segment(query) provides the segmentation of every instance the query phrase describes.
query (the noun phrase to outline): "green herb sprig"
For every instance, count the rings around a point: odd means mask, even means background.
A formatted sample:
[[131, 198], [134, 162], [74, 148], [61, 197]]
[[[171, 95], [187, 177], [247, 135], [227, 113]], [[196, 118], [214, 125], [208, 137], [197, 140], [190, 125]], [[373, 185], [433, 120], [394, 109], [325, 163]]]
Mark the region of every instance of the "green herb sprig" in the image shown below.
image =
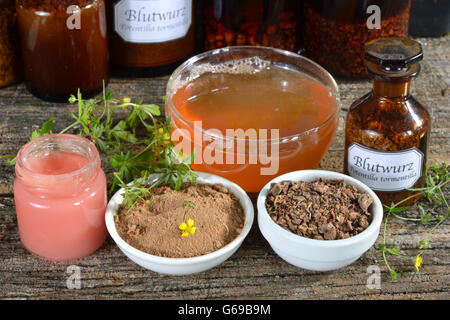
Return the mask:
[[[425, 249], [429, 247], [429, 240], [434, 231], [450, 216], [450, 208], [443, 191], [450, 181], [449, 164], [443, 163], [435, 162], [426, 169], [425, 187], [421, 188], [409, 189], [413, 194], [402, 200], [389, 206], [384, 206], [386, 215], [384, 223], [383, 234], [383, 241], [378, 248], [382, 253], [385, 264], [389, 271], [392, 280], [398, 279], [398, 272], [389, 264], [388, 255], [394, 255], [398, 257], [412, 261], [415, 268], [418, 272], [423, 260], [422, 255]], [[387, 236], [388, 222], [391, 217], [404, 221], [422, 223], [431, 227], [425, 234], [419, 243], [419, 252], [414, 256], [409, 256], [401, 254], [398, 247], [394, 244], [387, 245]], [[423, 197], [431, 207], [444, 207], [445, 214], [440, 214], [431, 209], [425, 210], [422, 204], [416, 204], [421, 217], [407, 217], [400, 214], [410, 208], [409, 206], [400, 206], [405, 202], [418, 196]]]
[[[144, 200], [150, 189], [161, 184], [166, 183], [176, 190], [180, 189], [183, 181], [195, 182], [197, 176], [190, 168], [196, 154], [185, 157], [177, 151], [171, 139], [171, 133], [170, 118], [167, 122], [156, 118], [161, 115], [160, 106], [153, 104], [145, 104], [141, 101], [134, 103], [126, 97], [119, 100], [114, 98], [113, 92], [107, 92], [104, 87], [102, 97], [93, 99], [83, 99], [80, 90], [69, 98], [69, 103], [78, 105], [78, 112], [71, 115], [74, 122], [59, 132], [78, 131], [78, 134], [91, 140], [103, 154], [107, 155], [111, 166], [114, 170], [110, 194], [119, 187], [126, 189], [122, 206], [129, 210], [137, 203]], [[52, 133], [55, 122], [54, 118], [51, 118], [43, 124], [41, 129], [33, 131], [30, 140]], [[153, 173], [161, 173], [160, 177], [150, 185], [146, 185], [149, 175]], [[1, 156], [11, 165], [15, 165], [15, 155]], [[127, 115], [119, 120], [116, 115], [118, 110], [128, 111]], [[140, 128], [144, 129], [144, 137], [136, 138], [136, 131]]]

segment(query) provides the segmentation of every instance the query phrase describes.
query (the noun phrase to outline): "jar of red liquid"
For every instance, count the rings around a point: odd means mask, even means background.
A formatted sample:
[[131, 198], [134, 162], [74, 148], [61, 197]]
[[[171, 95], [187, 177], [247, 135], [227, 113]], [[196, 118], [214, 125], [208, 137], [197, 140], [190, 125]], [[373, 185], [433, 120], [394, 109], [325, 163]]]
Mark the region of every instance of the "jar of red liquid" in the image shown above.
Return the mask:
[[369, 1], [349, 0], [305, 0], [305, 55], [318, 63], [334, 75], [348, 77], [367, 77], [363, 56], [365, 43], [380, 37], [399, 36], [408, 36], [411, 0], [373, 0]]
[[14, 194], [18, 224], [21, 241], [28, 250], [46, 259], [56, 261], [66, 261], [80, 258], [89, 255], [100, 247], [106, 238], [107, 233], [104, 218], [107, 202], [106, 180], [105, 175], [100, 165], [100, 158], [97, 150], [93, 143], [86, 139], [78, 136], [66, 134], [55, 134], [38, 138], [29, 142], [20, 149], [15, 167], [16, 177], [14, 184]]
[[284, 49], [296, 52], [302, 47], [301, 17], [302, 1], [294, 0], [231, 0], [227, 1], [217, 0], [207, 0], [204, 9], [204, 18], [205, 48], [206, 50], [229, 46], [251, 45], [273, 47]]
[[107, 10], [112, 72], [120, 76], [151, 76], [168, 74], [174, 70], [177, 65], [194, 51], [195, 45], [195, 7], [198, 1], [190, 0], [112, 0], [106, 2]]
[[93, 96], [102, 90], [103, 82], [108, 80], [109, 66], [109, 56], [107, 44], [107, 30], [104, 0], [80, 0], [72, 1], [50, 0], [17, 0], [17, 11], [21, 40], [26, 82], [30, 91], [37, 96], [45, 100], [61, 102], [66, 102], [70, 95], [76, 93], [79, 88], [84, 97]]
[[0, 0], [0, 88], [13, 84], [21, 80], [22, 76], [22, 65], [20, 57], [19, 42], [17, 32], [17, 19], [14, 0]]

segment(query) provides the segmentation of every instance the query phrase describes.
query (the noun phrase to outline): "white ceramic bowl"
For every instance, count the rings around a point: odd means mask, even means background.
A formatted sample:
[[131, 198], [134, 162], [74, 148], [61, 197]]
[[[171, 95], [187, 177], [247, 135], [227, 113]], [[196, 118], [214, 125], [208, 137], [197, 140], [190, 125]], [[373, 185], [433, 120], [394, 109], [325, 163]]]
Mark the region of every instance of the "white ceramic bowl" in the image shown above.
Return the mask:
[[[375, 243], [379, 233], [383, 215], [383, 207], [377, 195], [367, 186], [361, 182], [353, 178], [343, 174], [335, 172], [319, 170], [302, 170], [284, 174], [274, 179], [264, 186], [259, 195], [257, 200], [258, 218], [258, 224], [261, 232], [272, 248], [282, 259], [291, 264], [301, 268], [318, 271], [326, 271], [341, 268], [354, 262]], [[371, 210], [373, 217], [369, 227], [362, 232], [350, 238], [339, 240], [318, 240], [302, 237], [286, 230], [273, 221], [266, 210], [265, 203], [271, 184], [287, 180], [292, 181], [312, 181], [320, 179], [339, 179], [343, 180], [348, 184], [353, 185], [359, 190], [368, 192], [374, 201], [371, 206]]]
[[[157, 256], [146, 253], [131, 246], [120, 237], [116, 229], [114, 221], [114, 217], [117, 213], [123, 198], [124, 189], [120, 189], [111, 199], [108, 204], [105, 217], [107, 229], [113, 239], [124, 254], [137, 264], [147, 269], [163, 274], [182, 275], [201, 272], [212, 268], [220, 264], [229, 258], [238, 249], [249, 232], [253, 223], [254, 217], [254, 211], [252, 203], [245, 191], [233, 182], [218, 176], [212, 174], [197, 172], [198, 175], [197, 182], [203, 184], [219, 184], [228, 188], [239, 200], [245, 214], [245, 220], [244, 227], [240, 235], [226, 246], [214, 252], [200, 256], [189, 258], [170, 258]], [[155, 174], [149, 176], [149, 182], [155, 181], [159, 175]]]

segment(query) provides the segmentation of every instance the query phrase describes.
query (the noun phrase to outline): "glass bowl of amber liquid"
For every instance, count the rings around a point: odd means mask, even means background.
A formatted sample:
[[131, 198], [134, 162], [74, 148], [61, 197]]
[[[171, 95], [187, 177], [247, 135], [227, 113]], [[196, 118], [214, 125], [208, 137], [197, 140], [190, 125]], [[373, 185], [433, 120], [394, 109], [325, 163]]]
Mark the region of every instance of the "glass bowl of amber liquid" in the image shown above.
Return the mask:
[[239, 46], [219, 49], [206, 52], [191, 58], [174, 71], [169, 80], [166, 97], [166, 116], [170, 121], [173, 128], [172, 139], [180, 153], [180, 161], [186, 161], [186, 156], [194, 153], [192, 169], [219, 175], [236, 183], [248, 192], [258, 192], [265, 184], [276, 176], [288, 172], [316, 167], [327, 151], [337, 130], [339, 109], [337, 84], [331, 75], [319, 65], [308, 59], [288, 51], [265, 47]]

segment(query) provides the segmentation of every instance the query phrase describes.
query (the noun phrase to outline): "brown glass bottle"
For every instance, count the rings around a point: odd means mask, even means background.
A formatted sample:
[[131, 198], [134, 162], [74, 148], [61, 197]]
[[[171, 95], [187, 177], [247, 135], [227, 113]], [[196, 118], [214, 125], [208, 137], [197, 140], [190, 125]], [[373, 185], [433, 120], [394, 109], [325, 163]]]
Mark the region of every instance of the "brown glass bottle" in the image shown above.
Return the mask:
[[112, 72], [117, 75], [124, 76], [151, 76], [169, 74], [184, 59], [194, 52], [195, 44], [195, 9], [196, 1], [190, 0], [112, 0], [107, 2], [107, 10], [109, 33], [109, 43], [111, 59]]
[[[411, 81], [418, 75], [420, 68], [418, 61], [422, 59], [422, 49], [419, 43], [406, 38], [381, 38], [367, 43], [365, 57], [368, 73], [374, 80], [373, 90], [352, 104], [347, 114], [345, 130], [345, 172], [351, 176], [365, 183], [376, 192], [383, 204], [390, 205], [411, 196], [413, 192], [406, 189], [423, 187], [424, 181], [428, 134], [430, 126], [430, 118], [426, 109], [415, 99], [409, 93]], [[419, 197], [414, 197], [401, 205], [408, 205], [417, 201]]]
[[0, 88], [16, 83], [22, 79], [22, 64], [21, 62], [17, 29], [17, 17], [15, 7], [15, 0], [0, 0]]
[[[18, 0], [16, 5], [22, 48], [25, 77], [28, 88], [35, 95], [45, 100], [60, 102], [66, 102], [71, 94], [75, 94], [79, 88], [84, 97], [92, 96], [101, 91], [103, 86], [103, 81], [108, 81], [109, 67], [109, 56], [107, 44], [107, 33], [106, 16], [104, 0], [45, 0], [41, 1], [31, 0]], [[78, 6], [78, 10], [73, 6]]]

